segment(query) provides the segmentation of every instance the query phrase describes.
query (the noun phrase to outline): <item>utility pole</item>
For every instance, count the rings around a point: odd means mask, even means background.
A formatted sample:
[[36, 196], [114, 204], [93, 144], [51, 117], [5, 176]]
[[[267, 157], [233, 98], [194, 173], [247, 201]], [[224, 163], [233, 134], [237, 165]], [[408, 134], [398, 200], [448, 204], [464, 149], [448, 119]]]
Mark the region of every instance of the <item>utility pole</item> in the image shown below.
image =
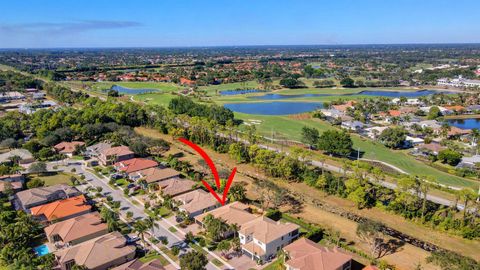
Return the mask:
[[357, 170], [359, 166], [360, 149], [360, 148], [358, 148], [357, 151]]

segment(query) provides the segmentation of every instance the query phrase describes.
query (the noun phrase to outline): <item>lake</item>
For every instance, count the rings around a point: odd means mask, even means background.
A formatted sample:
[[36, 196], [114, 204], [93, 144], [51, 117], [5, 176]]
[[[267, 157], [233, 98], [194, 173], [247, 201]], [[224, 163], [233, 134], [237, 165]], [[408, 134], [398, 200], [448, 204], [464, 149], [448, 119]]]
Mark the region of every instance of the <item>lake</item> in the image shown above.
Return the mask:
[[472, 128], [480, 129], [480, 119], [478, 118], [468, 118], [466, 119], [447, 119], [446, 122], [452, 126], [453, 126], [457, 127], [461, 129], [474, 129]]
[[327, 96], [348, 96], [357, 95], [378, 96], [394, 98], [402, 97], [413, 98], [430, 95], [436, 93], [451, 94], [454, 92], [442, 91], [427, 90], [413, 91], [398, 91], [376, 90], [365, 90], [357, 93], [341, 94], [342, 93], [336, 94], [296, 94], [292, 95], [276, 94], [271, 94], [273, 93], [257, 96], [247, 97], [251, 99], [264, 100], [272, 100], [283, 99], [300, 98], [316, 97]]
[[220, 95], [236, 95], [247, 94], [252, 93], [263, 92], [262, 90], [254, 89], [251, 89], [247, 90], [229, 90], [219, 91]]
[[319, 109], [323, 107], [323, 103], [305, 102], [263, 102], [261, 103], [233, 103], [225, 104], [224, 107], [236, 112], [244, 113], [248, 114], [271, 115], [283, 115], [296, 114], [313, 111]]
[[117, 91], [121, 94], [141, 94], [155, 92], [159, 92], [159, 90], [157, 89], [135, 88], [128, 88], [117, 85], [114, 85], [110, 88]]

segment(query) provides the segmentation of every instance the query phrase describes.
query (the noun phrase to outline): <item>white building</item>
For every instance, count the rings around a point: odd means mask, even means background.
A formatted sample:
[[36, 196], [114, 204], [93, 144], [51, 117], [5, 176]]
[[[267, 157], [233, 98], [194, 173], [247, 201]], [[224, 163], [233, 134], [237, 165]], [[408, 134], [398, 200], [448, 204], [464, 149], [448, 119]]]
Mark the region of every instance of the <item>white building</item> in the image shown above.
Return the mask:
[[244, 224], [238, 232], [243, 253], [245, 254], [253, 260], [260, 260], [265, 262], [276, 256], [277, 252], [281, 250], [281, 249], [294, 241], [299, 235], [299, 226], [291, 223], [284, 223], [276, 222], [266, 217], [262, 216]]
[[480, 87], [480, 80], [476, 80], [464, 79], [461, 75], [456, 78], [452, 79], [446, 78], [441, 78], [437, 80], [437, 85], [450, 87], [463, 88], [476, 88]]

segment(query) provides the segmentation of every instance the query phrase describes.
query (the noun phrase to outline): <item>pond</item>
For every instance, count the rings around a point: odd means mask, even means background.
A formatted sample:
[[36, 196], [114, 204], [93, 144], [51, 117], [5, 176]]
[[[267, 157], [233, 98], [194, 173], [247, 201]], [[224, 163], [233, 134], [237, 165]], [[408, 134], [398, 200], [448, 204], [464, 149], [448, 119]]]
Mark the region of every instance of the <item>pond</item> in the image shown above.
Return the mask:
[[461, 129], [474, 129], [472, 128], [480, 129], [480, 118], [469, 118], [465, 119], [448, 119], [446, 120], [449, 125], [454, 126]]
[[247, 94], [252, 93], [263, 92], [262, 90], [254, 89], [251, 89], [247, 90], [229, 90], [219, 91], [220, 95], [236, 95]]
[[454, 92], [442, 91], [429, 90], [411, 91], [398, 91], [376, 90], [365, 90], [357, 93], [341, 94], [342, 93], [336, 94], [296, 94], [292, 95], [276, 94], [271, 94], [273, 93], [257, 96], [247, 97], [252, 99], [267, 100], [287, 99], [296, 98], [321, 97], [322, 96], [348, 96], [357, 95], [378, 96], [394, 98], [399, 97], [415, 98], [416, 97], [425, 96], [437, 93], [450, 94]]
[[114, 85], [110, 88], [117, 91], [121, 94], [141, 94], [154, 92], [158, 92], [160, 91], [156, 89], [138, 88], [128, 88], [117, 85]]
[[248, 114], [269, 115], [283, 115], [296, 114], [313, 111], [319, 109], [323, 107], [323, 103], [301, 102], [262, 102], [260, 103], [233, 103], [225, 104], [224, 107], [236, 112], [244, 113]]
[[50, 252], [50, 251], [47, 245], [45, 244], [38, 246], [34, 248], [34, 252], [39, 256], [43, 256], [49, 254]]

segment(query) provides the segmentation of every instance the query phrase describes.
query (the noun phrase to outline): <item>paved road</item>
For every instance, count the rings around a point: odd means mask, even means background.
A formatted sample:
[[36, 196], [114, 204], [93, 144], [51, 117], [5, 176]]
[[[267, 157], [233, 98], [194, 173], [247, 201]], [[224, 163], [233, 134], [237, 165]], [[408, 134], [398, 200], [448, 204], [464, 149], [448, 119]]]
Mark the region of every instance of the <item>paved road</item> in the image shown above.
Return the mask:
[[[85, 175], [85, 179], [88, 184], [76, 186], [84, 193], [89, 186], [98, 187], [102, 187], [102, 194], [112, 196], [113, 199], [120, 202], [120, 215], [125, 216], [128, 211], [133, 212], [133, 219], [143, 219], [147, 217], [143, 207], [140, 203], [135, 204], [130, 200], [125, 197], [122, 190], [112, 188], [108, 183], [108, 179], [105, 177], [99, 177], [85, 168], [82, 161], [68, 160], [48, 163], [47, 168], [50, 171], [54, 171], [53, 166], [58, 166], [57, 170], [69, 172], [73, 169], [76, 169], [76, 174]], [[167, 230], [173, 225], [164, 219], [156, 222], [158, 227], [153, 229], [154, 234], [157, 239], [167, 238], [168, 242], [168, 248], [172, 248], [174, 246], [178, 246], [180, 249], [182, 254], [191, 250], [191, 249], [184, 241], [183, 234], [177, 229], [177, 234]], [[225, 267], [216, 267], [211, 261], [215, 258], [219, 259], [217, 255], [213, 254], [212, 252], [208, 252], [209, 263], [206, 270], [235, 269], [229, 265], [224, 263]]]

